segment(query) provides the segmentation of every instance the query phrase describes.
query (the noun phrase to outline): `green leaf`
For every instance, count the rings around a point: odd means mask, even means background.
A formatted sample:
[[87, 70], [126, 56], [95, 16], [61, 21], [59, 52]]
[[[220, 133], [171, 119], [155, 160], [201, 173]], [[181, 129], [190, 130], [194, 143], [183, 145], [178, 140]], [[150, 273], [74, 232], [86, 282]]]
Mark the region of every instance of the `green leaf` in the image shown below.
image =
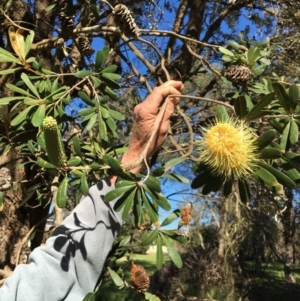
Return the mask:
[[141, 245], [144, 246], [151, 244], [154, 240], [156, 240], [159, 234], [159, 231], [157, 227], [156, 229], [151, 232], [150, 235], [148, 235], [145, 239], [141, 241]]
[[[45, 13], [46, 12], [53, 10], [53, 7], [54, 9], [57, 4], [52, 4], [46, 7], [48, 8], [45, 9]], [[83, 301], [92, 301], [92, 298], [91, 300], [87, 299], [87, 300], [84, 299]], [[90, 293], [88, 294], [93, 294], [91, 293]]]
[[249, 187], [247, 181], [243, 179], [239, 179], [238, 181], [238, 185], [240, 197], [242, 203], [245, 204], [250, 202], [251, 195], [250, 192]]
[[73, 147], [75, 154], [81, 157], [82, 156], [81, 147], [81, 142], [79, 138], [77, 137], [79, 136], [74, 136], [72, 140], [73, 146]]
[[25, 57], [26, 57], [30, 50], [31, 46], [33, 42], [34, 36], [34, 31], [30, 30], [30, 31], [26, 38], [25, 43], [25, 47], [24, 51], [25, 53]]
[[79, 187], [80, 192], [84, 195], [88, 195], [89, 191], [89, 188], [86, 177], [86, 173], [83, 173], [80, 180], [80, 189]]
[[29, 111], [34, 107], [32, 106], [30, 106], [28, 107], [21, 112], [12, 120], [10, 124], [13, 126], [15, 126], [19, 124], [25, 120], [28, 116]]
[[106, 123], [103, 121], [102, 116], [99, 112], [99, 134], [102, 140], [107, 141], [108, 141], [107, 130]]
[[229, 45], [235, 49], [238, 50], [240, 50], [238, 49], [242, 46], [240, 45], [234, 41], [232, 40], [230, 40], [226, 43]]
[[118, 66], [116, 65], [108, 65], [110, 66], [106, 66], [102, 71], [101, 69], [101, 73], [113, 73], [117, 70]]
[[282, 134], [280, 142], [281, 151], [284, 153], [286, 151], [287, 147], [288, 140], [290, 129], [291, 124], [292, 123], [288, 122], [285, 127]]
[[189, 183], [189, 179], [180, 175], [172, 173], [165, 173], [160, 177], [176, 181], [180, 181], [179, 182], [188, 184]]
[[114, 89], [118, 89], [120, 88], [120, 84], [115, 81], [112, 80], [103, 76], [103, 73], [101, 76], [101, 80], [108, 86], [105, 90], [109, 87], [109, 88]]
[[23, 80], [26, 85], [31, 91], [39, 100], [40, 96], [35, 86], [33, 85], [28, 76], [26, 73], [22, 73], [21, 75], [21, 79]]
[[116, 101], [118, 100], [118, 95], [108, 87], [106, 85], [104, 92], [112, 99]]
[[97, 120], [98, 116], [99, 115], [95, 113], [94, 116], [93, 114], [89, 121], [85, 127], [87, 131], [91, 130], [94, 126]]
[[171, 223], [181, 216], [181, 211], [178, 209], [175, 210], [167, 216], [163, 222], [162, 221], [161, 227], [171, 224]]
[[15, 96], [11, 97], [6, 97], [0, 98], [0, 105], [7, 105], [11, 102], [17, 100], [22, 100], [25, 98], [22, 96]]
[[117, 198], [121, 196], [126, 192], [133, 191], [136, 186], [136, 184], [134, 182], [132, 185], [124, 186], [113, 189], [115, 190], [110, 191], [104, 196], [104, 200], [105, 202], [109, 202], [116, 199]]
[[227, 49], [223, 47], [219, 47], [219, 51], [231, 57], [234, 57], [235, 56], [234, 53]]
[[161, 301], [158, 297], [150, 293], [146, 292], [144, 292], [145, 298], [146, 300], [153, 301]]
[[6, 50], [0, 47], [0, 60], [1, 64], [3, 62], [18, 62], [18, 58], [16, 58], [13, 54]]
[[81, 78], [88, 76], [92, 74], [92, 72], [88, 70], [82, 70], [80, 71], [79, 71], [74, 74], [76, 76], [74, 77]]
[[278, 182], [274, 175], [267, 170], [263, 168], [260, 168], [253, 174], [259, 177], [265, 184], [269, 186], [274, 187], [278, 185]]
[[72, 157], [68, 160], [67, 165], [67, 166], [71, 167], [69, 166], [78, 166], [82, 161], [80, 157], [79, 156], [75, 156], [73, 157]]
[[14, 68], [12, 69], [8, 69], [2, 70], [0, 71], [0, 75], [4, 75], [11, 74], [20, 69], [22, 68]]
[[168, 254], [173, 262], [177, 268], [181, 268], [182, 266], [182, 262], [181, 258], [179, 254], [172, 243], [169, 240], [169, 238], [161, 234], [160, 234], [162, 237], [164, 243], [168, 251]]
[[57, 206], [61, 208], [65, 208], [67, 203], [67, 193], [68, 181], [68, 177], [66, 176], [62, 181], [59, 186], [57, 192], [56, 198], [56, 202]]
[[101, 106], [100, 109], [101, 113], [103, 118], [106, 119], [110, 116], [109, 112], [106, 108]]
[[241, 95], [235, 99], [234, 102], [234, 107], [236, 115], [241, 119], [243, 119], [247, 114], [247, 109], [246, 100], [244, 96]]
[[126, 200], [125, 203], [122, 213], [122, 218], [123, 220], [127, 220], [127, 219], [132, 208], [136, 192], [136, 189], [134, 189], [129, 195]]
[[158, 235], [156, 243], [157, 247], [156, 252], [156, 266], [159, 271], [162, 267], [163, 263], [163, 256], [162, 243], [162, 239], [161, 235]]
[[291, 100], [287, 94], [285, 89], [284, 86], [279, 83], [275, 83], [277, 82], [273, 83], [273, 88], [276, 95], [280, 104], [287, 113], [292, 113], [290, 112], [291, 104]]
[[290, 122], [290, 131], [289, 135], [290, 143], [293, 144], [297, 143], [298, 142], [299, 134], [298, 126], [294, 119], [291, 119]]
[[276, 133], [274, 130], [268, 130], [258, 137], [255, 142], [258, 148], [258, 151], [260, 151], [266, 147], [275, 139]]
[[120, 288], [124, 287], [124, 283], [120, 276], [113, 270], [109, 267], [107, 267], [107, 268], [112, 279], [116, 286], [120, 287]]
[[22, 94], [31, 98], [33, 96], [30, 93], [14, 85], [8, 83], [7, 85], [6, 83], [6, 87], [11, 90], [18, 93]]
[[35, 106], [39, 105], [40, 101], [41, 100], [26, 97], [24, 99], [24, 104], [28, 105], [29, 106], [33, 106], [31, 105]]
[[38, 127], [42, 124], [45, 117], [46, 108], [45, 105], [40, 105], [36, 111], [34, 113], [32, 117], [32, 122], [33, 126]]
[[85, 108], [78, 111], [78, 116], [86, 116], [88, 115], [96, 112], [96, 108]]
[[263, 111], [264, 108], [269, 105], [274, 98], [274, 94], [273, 92], [266, 95], [250, 110], [246, 116], [245, 119], [249, 121], [263, 116], [267, 113]]
[[98, 51], [96, 55], [95, 65], [95, 69], [98, 70], [100, 69], [105, 62], [109, 54], [110, 50], [111, 49], [107, 46], [106, 45], [103, 49]]
[[277, 179], [279, 183], [289, 188], [293, 188], [292, 189], [296, 187], [295, 183], [287, 176], [283, 173], [277, 169], [267, 164], [262, 162], [258, 162], [258, 165], [267, 170], [274, 175]]
[[223, 121], [224, 122], [229, 120], [229, 116], [225, 107], [221, 105], [217, 105], [216, 110], [216, 117], [219, 121]]
[[124, 115], [114, 110], [109, 109], [109, 113], [112, 118], [119, 121], [123, 121], [125, 119]]
[[80, 92], [79, 90], [78, 95], [87, 105], [95, 106], [95, 104], [92, 100], [85, 92], [81, 91]]
[[298, 105], [299, 99], [299, 89], [297, 85], [293, 84], [292, 84], [289, 89], [289, 97], [291, 101], [291, 104], [293, 111], [295, 110], [297, 105]]
[[187, 158], [185, 157], [176, 157], [178, 158], [174, 158], [170, 160], [164, 164], [165, 172], [166, 172], [176, 165], [181, 163], [187, 160]]
[[118, 80], [121, 78], [121, 75], [115, 73], [105, 72], [105, 69], [101, 71], [101, 76], [113, 81]]
[[212, 191], [217, 192], [221, 187], [224, 182], [224, 179], [220, 177], [216, 176], [213, 176], [212, 179], [212, 181], [208, 182], [203, 186], [202, 190], [202, 194], [206, 195], [210, 193]]
[[152, 176], [149, 176], [147, 180], [143, 183], [146, 185], [147, 185], [148, 189], [152, 190], [156, 192], [161, 192], [161, 186], [160, 181], [156, 178]]
[[157, 203], [160, 207], [167, 211], [168, 211], [172, 208], [171, 207], [170, 203], [166, 197], [165, 197], [160, 193], [156, 193], [155, 191], [151, 190], [149, 190], [147, 186], [144, 186], [146, 192], [152, 197], [153, 201]]
[[275, 148], [269, 147], [267, 147], [263, 149], [260, 153], [260, 158], [263, 159], [267, 160], [270, 159], [276, 159], [280, 158], [282, 154], [281, 151]]
[[145, 207], [152, 222], [155, 223], [159, 221], [159, 217], [158, 213], [156, 209], [153, 205], [151, 201], [150, 201], [148, 197], [145, 193], [144, 190], [139, 190], [139, 192], [143, 201]]
[[53, 169], [54, 168], [55, 170], [56, 166], [40, 157], [38, 157], [37, 160], [37, 164], [41, 167], [49, 169]]

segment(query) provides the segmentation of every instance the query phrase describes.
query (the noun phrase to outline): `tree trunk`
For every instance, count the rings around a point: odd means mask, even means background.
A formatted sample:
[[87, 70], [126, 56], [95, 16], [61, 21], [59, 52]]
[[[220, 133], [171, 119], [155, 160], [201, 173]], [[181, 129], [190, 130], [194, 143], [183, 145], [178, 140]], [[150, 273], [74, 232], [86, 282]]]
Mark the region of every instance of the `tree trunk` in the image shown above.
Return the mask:
[[287, 198], [286, 205], [286, 209], [283, 214], [283, 218], [282, 221], [284, 229], [283, 233], [284, 237], [285, 252], [284, 261], [284, 268], [285, 280], [290, 283], [296, 283], [295, 279], [293, 275], [293, 265], [294, 243], [295, 225], [293, 207], [293, 193], [291, 190], [287, 190], [286, 193]]
[[227, 228], [227, 224], [228, 210], [230, 198], [224, 197], [223, 202], [221, 202], [220, 217], [219, 237], [219, 243], [218, 252], [218, 256], [222, 259], [224, 258], [225, 254], [226, 240]]

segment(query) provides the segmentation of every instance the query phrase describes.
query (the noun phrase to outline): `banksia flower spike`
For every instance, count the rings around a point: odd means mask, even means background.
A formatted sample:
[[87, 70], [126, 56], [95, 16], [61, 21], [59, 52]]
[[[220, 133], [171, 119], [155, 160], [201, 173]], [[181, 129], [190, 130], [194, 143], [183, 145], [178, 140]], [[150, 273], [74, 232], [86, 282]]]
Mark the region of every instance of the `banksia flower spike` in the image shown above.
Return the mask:
[[135, 265], [133, 261], [132, 263], [131, 274], [131, 280], [133, 284], [137, 291], [141, 292], [145, 292], [149, 287], [150, 283], [150, 280], [148, 275], [144, 267]]
[[255, 143], [255, 138], [251, 130], [244, 122], [230, 118], [229, 120], [223, 121], [216, 120], [215, 125], [208, 125], [208, 127], [203, 130], [203, 138], [197, 142], [201, 160], [210, 167], [215, 174], [223, 176], [225, 180], [235, 177], [240, 178], [246, 176], [251, 173], [256, 166], [258, 160], [257, 156], [257, 147]]
[[51, 163], [58, 167], [62, 167], [66, 166], [66, 161], [67, 163], [66, 157], [63, 146], [60, 132], [58, 128], [56, 120], [52, 117], [49, 116], [44, 119], [43, 124], [44, 133], [46, 148], [48, 156], [49, 159]]

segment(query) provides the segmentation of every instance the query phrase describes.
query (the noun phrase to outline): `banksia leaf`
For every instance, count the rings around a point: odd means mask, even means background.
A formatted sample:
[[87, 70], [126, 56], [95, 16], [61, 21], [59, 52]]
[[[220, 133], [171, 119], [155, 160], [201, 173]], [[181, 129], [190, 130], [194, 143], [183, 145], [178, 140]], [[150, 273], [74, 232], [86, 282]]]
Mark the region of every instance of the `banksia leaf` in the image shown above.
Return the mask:
[[66, 166], [67, 160], [66, 161], [66, 156], [63, 147], [62, 140], [60, 132], [58, 128], [56, 120], [52, 117], [46, 117], [43, 122], [44, 136], [45, 140], [46, 148], [50, 162], [56, 166], [58, 167], [62, 167]]

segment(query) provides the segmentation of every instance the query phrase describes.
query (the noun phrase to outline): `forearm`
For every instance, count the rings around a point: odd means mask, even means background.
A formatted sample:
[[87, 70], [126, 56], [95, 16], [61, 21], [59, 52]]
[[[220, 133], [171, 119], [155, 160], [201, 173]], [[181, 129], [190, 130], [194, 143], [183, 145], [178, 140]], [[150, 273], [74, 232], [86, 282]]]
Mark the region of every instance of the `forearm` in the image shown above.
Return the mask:
[[[115, 187], [107, 181], [102, 181], [90, 189], [90, 196], [85, 198], [54, 232], [52, 237], [47, 240], [45, 247], [41, 247], [34, 250], [30, 256], [30, 264], [18, 266], [11, 277], [7, 279], [0, 291], [0, 300], [11, 301], [47, 301], [66, 300], [81, 301], [88, 292], [93, 291], [95, 285], [102, 270], [104, 263], [122, 223], [121, 216], [113, 210], [114, 202], [104, 203], [101, 197]], [[98, 186], [103, 184], [103, 188]]]

